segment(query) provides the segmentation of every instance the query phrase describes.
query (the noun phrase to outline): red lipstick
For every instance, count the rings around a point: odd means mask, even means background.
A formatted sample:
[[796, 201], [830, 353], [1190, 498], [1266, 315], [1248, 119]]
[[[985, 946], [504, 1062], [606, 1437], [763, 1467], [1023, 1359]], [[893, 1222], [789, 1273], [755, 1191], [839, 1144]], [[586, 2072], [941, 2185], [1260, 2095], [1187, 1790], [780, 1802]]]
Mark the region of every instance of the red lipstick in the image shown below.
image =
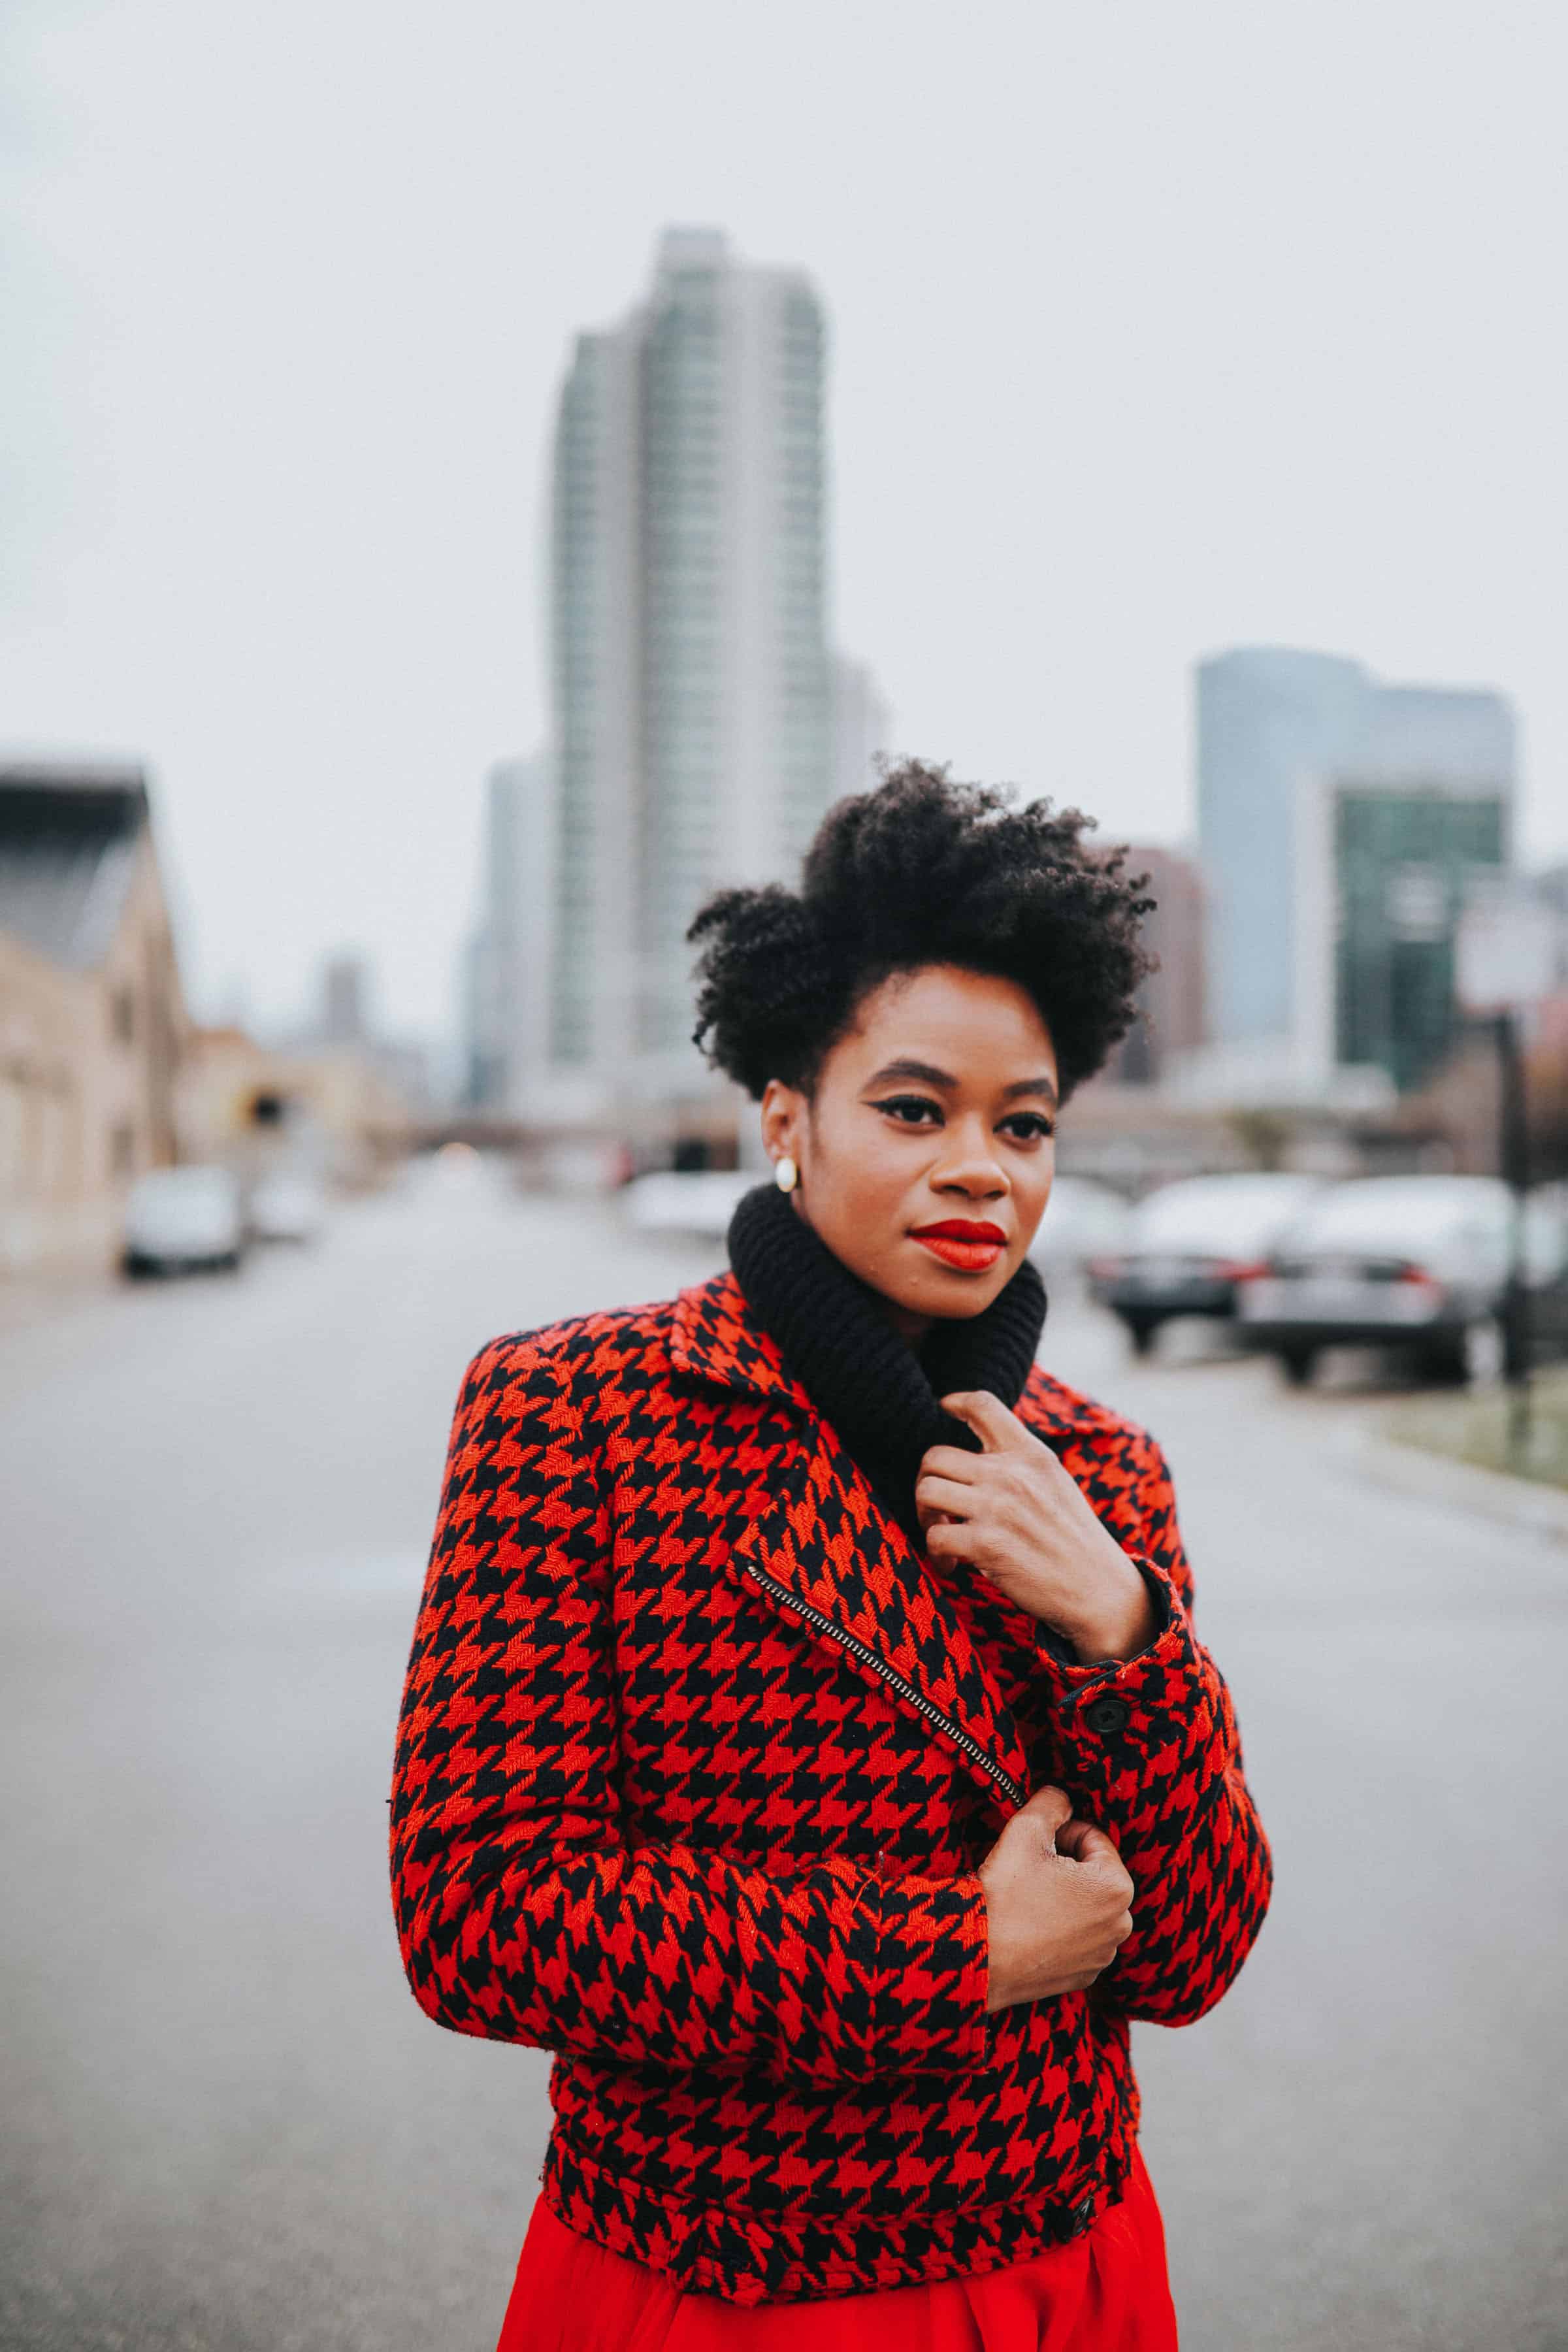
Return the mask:
[[993, 1223], [950, 1219], [911, 1230], [911, 1236], [951, 1267], [966, 1272], [982, 1272], [994, 1265], [1006, 1244], [1006, 1235]]

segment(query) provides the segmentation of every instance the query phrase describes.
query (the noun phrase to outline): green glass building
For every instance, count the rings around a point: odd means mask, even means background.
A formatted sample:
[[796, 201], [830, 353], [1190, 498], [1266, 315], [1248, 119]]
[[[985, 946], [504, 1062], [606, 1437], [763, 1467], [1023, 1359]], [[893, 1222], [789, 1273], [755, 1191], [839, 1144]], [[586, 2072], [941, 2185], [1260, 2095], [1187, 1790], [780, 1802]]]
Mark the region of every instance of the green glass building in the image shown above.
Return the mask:
[[1475, 878], [1497, 872], [1507, 860], [1508, 804], [1501, 793], [1465, 793], [1417, 789], [1392, 790], [1346, 782], [1336, 792], [1333, 816], [1339, 921], [1335, 954], [1336, 1058], [1339, 1063], [1384, 1067], [1402, 1092], [1417, 1087], [1439, 1067], [1453, 1048], [1458, 1023], [1455, 992], [1455, 945], [1460, 914]]

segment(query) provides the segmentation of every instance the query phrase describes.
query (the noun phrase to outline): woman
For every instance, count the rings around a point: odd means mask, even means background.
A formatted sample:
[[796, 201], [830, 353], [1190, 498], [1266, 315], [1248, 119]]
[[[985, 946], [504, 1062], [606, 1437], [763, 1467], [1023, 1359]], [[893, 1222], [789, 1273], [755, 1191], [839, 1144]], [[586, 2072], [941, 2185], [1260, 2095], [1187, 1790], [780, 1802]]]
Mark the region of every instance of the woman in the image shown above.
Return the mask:
[[1083, 844], [1084, 823], [909, 765], [828, 814], [806, 860], [802, 888], [725, 892], [700, 915], [700, 1044], [756, 1097], [776, 1183], [744, 1199], [730, 1233], [731, 1271], [674, 1298], [493, 1342], [466, 1378], [405, 1703], [394, 1803], [394, 1883], [406, 1969], [420, 2004], [453, 2030], [552, 2048], [554, 2129], [501, 2340], [504, 2352], [838, 2346], [1160, 2352], [1175, 2342], [1159, 2214], [1138, 2154], [1128, 2021], [1195, 2020], [1232, 1981], [1263, 1919], [1270, 1875], [1224, 1683], [1195, 1636], [1168, 1473], [1147, 1435], [1036, 1367], [1045, 1297], [1026, 1253], [1050, 1191], [1056, 1110], [1127, 1029], [1140, 974], [1138, 884]]

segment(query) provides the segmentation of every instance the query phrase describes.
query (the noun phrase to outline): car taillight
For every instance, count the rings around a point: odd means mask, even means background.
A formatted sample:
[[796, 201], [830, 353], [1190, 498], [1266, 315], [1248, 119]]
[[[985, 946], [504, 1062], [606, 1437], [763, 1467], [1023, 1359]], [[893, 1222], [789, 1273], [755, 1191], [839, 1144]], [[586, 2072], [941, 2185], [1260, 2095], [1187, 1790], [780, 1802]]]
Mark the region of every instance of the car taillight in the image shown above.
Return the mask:
[[1417, 1265], [1411, 1265], [1402, 1268], [1396, 1278], [1402, 1284], [1435, 1289], [1443, 1287], [1438, 1278], [1427, 1270]]
[[1237, 1261], [1225, 1260], [1215, 1263], [1211, 1271], [1215, 1278], [1237, 1284], [1267, 1276], [1271, 1270], [1268, 1261]]
[[1100, 1281], [1112, 1281], [1118, 1279], [1125, 1270], [1126, 1261], [1121, 1257], [1104, 1255], [1091, 1257], [1088, 1263], [1088, 1270], [1091, 1278]]

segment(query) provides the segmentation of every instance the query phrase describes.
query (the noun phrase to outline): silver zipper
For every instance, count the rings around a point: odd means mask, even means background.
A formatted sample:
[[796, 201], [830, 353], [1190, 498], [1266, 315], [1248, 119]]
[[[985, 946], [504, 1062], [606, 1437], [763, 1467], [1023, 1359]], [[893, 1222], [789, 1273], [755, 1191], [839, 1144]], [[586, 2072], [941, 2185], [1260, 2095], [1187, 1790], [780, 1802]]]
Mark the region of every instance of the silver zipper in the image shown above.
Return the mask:
[[824, 1612], [799, 1597], [750, 1560], [742, 1562], [745, 1573], [786, 1609], [795, 1612], [867, 1666], [930, 1723], [937, 1727], [986, 1773], [1015, 1808], [1024, 1805], [1027, 1794], [977, 1741], [952, 1721], [879, 1656], [870, 1647], [835, 1623]]

